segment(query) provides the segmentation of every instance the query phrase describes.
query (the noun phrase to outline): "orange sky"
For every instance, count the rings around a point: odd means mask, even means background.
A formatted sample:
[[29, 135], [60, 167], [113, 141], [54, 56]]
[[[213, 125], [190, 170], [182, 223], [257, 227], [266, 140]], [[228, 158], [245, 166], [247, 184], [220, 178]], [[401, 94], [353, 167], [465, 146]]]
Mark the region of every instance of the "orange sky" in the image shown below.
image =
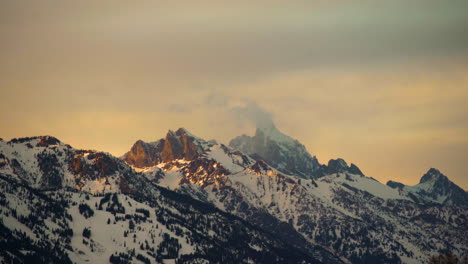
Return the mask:
[[76, 147], [99, 149], [121, 156], [137, 139], [154, 140], [164, 136], [167, 130], [185, 127], [195, 134], [207, 139], [215, 138], [226, 143], [233, 137], [243, 133], [252, 134], [255, 128], [249, 118], [235, 116], [232, 110], [253, 103], [270, 115], [280, 130], [304, 143], [309, 151], [325, 164], [330, 158], [341, 157], [358, 165], [364, 173], [383, 182], [392, 179], [415, 185], [423, 173], [434, 166], [463, 188], [468, 188], [465, 165], [468, 160], [468, 22], [466, 1], [394, 1], [376, 4], [372, 1], [292, 1], [273, 1], [268, 6], [262, 1], [202, 1], [195, 4], [160, 1], [144, 1], [131, 5], [125, 1], [80, 1], [67, 3], [51, 1], [15, 1], [0, 4], [0, 121], [0, 137], [5, 138], [50, 134]]

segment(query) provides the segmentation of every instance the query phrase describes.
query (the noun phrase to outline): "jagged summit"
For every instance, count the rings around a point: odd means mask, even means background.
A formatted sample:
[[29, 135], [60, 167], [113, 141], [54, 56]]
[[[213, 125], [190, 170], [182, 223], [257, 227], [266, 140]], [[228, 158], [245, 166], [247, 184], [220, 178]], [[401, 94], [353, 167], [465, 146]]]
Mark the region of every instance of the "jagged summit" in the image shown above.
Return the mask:
[[165, 140], [163, 139], [153, 142], [147, 143], [139, 139], [132, 147], [129, 152], [128, 152], [122, 157], [126, 162], [136, 167], [148, 167], [152, 166], [161, 162], [162, 160], [160, 153], [161, 153], [164, 147]]
[[258, 127], [253, 137], [245, 135], [240, 136], [235, 138], [230, 141], [229, 146], [239, 150], [249, 155], [258, 160], [263, 160], [280, 171], [286, 174], [296, 175], [305, 178], [316, 178], [323, 175], [323, 168], [319, 163], [315, 156], [312, 156], [300, 142], [280, 132], [272, 123], [267, 126]]
[[167, 132], [166, 137], [153, 142], [148, 143], [141, 140], [138, 140], [132, 147], [130, 151], [123, 155], [122, 159], [132, 166], [140, 168], [154, 166], [163, 162], [168, 162], [179, 159], [191, 160], [198, 155], [204, 152], [207, 147], [214, 144], [212, 142], [208, 142], [194, 135], [184, 128], [180, 128], [176, 131], [170, 130]]
[[444, 175], [437, 169], [433, 168], [430, 168], [427, 173], [424, 174], [420, 180], [420, 184], [432, 181], [436, 181], [442, 178], [443, 179], [447, 179], [448, 181], [448, 178]]
[[331, 159], [328, 163], [325, 170], [327, 174], [340, 173], [347, 172], [352, 174], [363, 175], [364, 175], [360, 169], [354, 164], [352, 162], [350, 166], [349, 167], [345, 160], [344, 160], [340, 158], [336, 159]]
[[449, 205], [459, 206], [467, 208], [468, 206], [468, 193], [454, 183], [446, 176], [437, 169], [431, 167], [421, 178], [419, 184], [412, 186], [408, 186], [398, 182], [392, 181], [387, 182], [387, 185], [391, 187], [400, 189], [408, 195], [408, 196], [415, 197], [420, 200]]
[[329, 160], [328, 165], [323, 165], [318, 162], [317, 158], [309, 153], [303, 144], [287, 135], [279, 131], [273, 123], [269, 123], [256, 129], [255, 135], [252, 137], [244, 135], [232, 139], [229, 144], [232, 148], [238, 149], [256, 159], [266, 161], [269, 165], [286, 174], [295, 175], [304, 178], [318, 178], [328, 174], [346, 172], [359, 175], [364, 175], [360, 169], [354, 164], [349, 165], [341, 158]]
[[298, 141], [286, 135], [279, 131], [273, 123], [272, 123], [267, 126], [260, 127], [256, 129], [255, 136], [261, 137], [268, 138], [276, 142], [279, 142], [288, 144], [292, 144], [299, 143]]

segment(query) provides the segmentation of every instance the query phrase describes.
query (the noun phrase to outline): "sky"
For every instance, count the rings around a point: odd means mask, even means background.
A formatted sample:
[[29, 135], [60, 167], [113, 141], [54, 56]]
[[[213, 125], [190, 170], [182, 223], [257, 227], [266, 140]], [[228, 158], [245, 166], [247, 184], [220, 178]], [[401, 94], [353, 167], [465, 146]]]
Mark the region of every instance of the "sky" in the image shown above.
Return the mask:
[[256, 123], [271, 119], [281, 131], [300, 141], [322, 163], [340, 157], [359, 166], [364, 173], [384, 183], [390, 179], [414, 186], [430, 167], [437, 168], [464, 189], [468, 189], [468, 52], [468, 1], [401, 0], [389, 1], [320, 1], [316, 0], [264, 1], [176, 1], [37, 1], [0, 1], [0, 137], [8, 140], [15, 137], [52, 135], [77, 148], [104, 150], [120, 157], [138, 140], [153, 141], [165, 136], [168, 130], [184, 127], [197, 136], [226, 143], [235, 136], [254, 133]]

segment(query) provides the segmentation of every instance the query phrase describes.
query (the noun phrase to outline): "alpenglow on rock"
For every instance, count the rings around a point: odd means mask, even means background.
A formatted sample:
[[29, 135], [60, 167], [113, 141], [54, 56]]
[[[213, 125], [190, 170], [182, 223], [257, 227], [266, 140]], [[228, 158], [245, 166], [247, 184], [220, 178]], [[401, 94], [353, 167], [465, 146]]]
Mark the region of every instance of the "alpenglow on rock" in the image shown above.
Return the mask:
[[282, 133], [272, 124], [271, 125], [257, 129], [255, 135], [252, 137], [245, 135], [240, 136], [235, 138], [230, 141], [229, 146], [245, 153], [258, 160], [263, 160], [272, 166], [285, 174], [296, 175], [305, 178], [317, 178], [324, 175], [324, 167], [320, 164], [315, 156], [312, 156], [300, 142]]
[[176, 131], [169, 130], [165, 138], [149, 143], [139, 140], [134, 144], [130, 151], [125, 154], [122, 158], [124, 161], [133, 166], [141, 168], [154, 166], [160, 163], [180, 159], [191, 160], [197, 155], [203, 152], [208, 145], [212, 144], [194, 136], [184, 128], [180, 128]]

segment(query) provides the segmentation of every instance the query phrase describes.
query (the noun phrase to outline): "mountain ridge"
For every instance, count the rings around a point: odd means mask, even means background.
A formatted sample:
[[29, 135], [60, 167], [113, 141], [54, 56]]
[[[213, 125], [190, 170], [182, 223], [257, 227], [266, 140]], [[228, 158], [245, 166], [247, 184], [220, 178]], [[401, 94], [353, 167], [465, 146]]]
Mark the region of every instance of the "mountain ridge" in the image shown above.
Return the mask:
[[[467, 247], [467, 241], [459, 235], [465, 222], [463, 216], [464, 209], [452, 208], [445, 208], [440, 204], [428, 203], [424, 200], [418, 201], [363, 174], [360, 170], [350, 171], [351, 167], [342, 159], [332, 160], [329, 164], [330, 174], [314, 179], [309, 179], [283, 173], [261, 159], [247, 156], [246, 162], [240, 164], [242, 152], [220, 144], [214, 144], [206, 149], [193, 160], [175, 160], [157, 166], [153, 172], [150, 168], [145, 174], [157, 184], [191, 196], [202, 201], [208, 202], [225, 211], [230, 212], [265, 228], [269, 228], [265, 219], [277, 219], [290, 225], [311, 243], [316, 243], [330, 250], [341, 257], [356, 263], [365, 259], [374, 259], [373, 263], [379, 263], [376, 259], [388, 263], [420, 263], [424, 257], [437, 252], [438, 243]], [[433, 232], [442, 230], [451, 236], [442, 236], [436, 244], [431, 242], [428, 247], [421, 247], [421, 240], [434, 236]], [[333, 227], [330, 222], [340, 229], [336, 235], [331, 236], [325, 232]], [[346, 230], [352, 230], [361, 234], [357, 237]], [[405, 252], [407, 247], [419, 249]], [[375, 238], [370, 238], [369, 232], [375, 233]], [[391, 247], [378, 244], [383, 242]], [[367, 252], [355, 251], [359, 248]], [[427, 230], [430, 225], [436, 225]], [[388, 254], [381, 252], [394, 252]]]
[[[0, 237], [0, 262], [6, 261], [27, 262], [32, 258], [45, 262], [103, 262], [107, 261], [129, 263], [137, 260], [161, 262], [166, 259], [186, 263], [237, 263], [242, 262], [271, 263], [343, 263], [322, 247], [287, 243], [284, 237], [279, 237], [211, 205], [153, 184], [147, 177], [135, 171], [121, 160], [107, 153], [75, 149], [68, 145], [51, 140], [46, 144], [40, 143], [50, 139], [38, 137], [0, 143], [0, 232], [10, 234]], [[59, 182], [41, 181], [51, 177]], [[41, 161], [44, 154], [48, 158]], [[292, 237], [302, 238], [291, 233]]]
[[282, 133], [272, 124], [271, 126], [264, 128], [257, 128], [254, 136], [252, 137], [245, 135], [232, 139], [229, 143], [230, 147], [237, 149], [251, 156], [256, 159], [261, 159], [287, 174], [297, 175], [306, 178], [317, 178], [323, 175], [323, 167], [319, 163], [316, 157], [311, 155], [300, 142]]
[[[237, 250], [258, 256], [251, 249], [261, 248], [259, 257], [267, 258], [274, 255], [288, 263], [284, 255], [273, 253], [271, 245], [283, 241], [290, 245], [295, 259], [314, 262], [389, 263], [420, 263], [432, 255], [449, 248], [459, 255], [468, 249], [468, 241], [463, 235], [467, 230], [466, 208], [457, 204], [451, 205], [425, 199], [418, 195], [383, 184], [363, 174], [357, 166], [349, 165], [342, 159], [331, 160], [323, 170], [324, 175], [317, 178], [304, 178], [298, 175], [288, 175], [269, 163], [222, 144], [201, 139], [184, 129], [167, 132], [168, 155], [162, 159], [163, 147], [151, 161], [144, 155], [128, 160], [128, 155], [118, 158], [103, 152], [75, 149], [53, 137], [37, 137], [26, 139], [16, 139], [11, 142], [0, 141], [0, 187], [8, 195], [9, 203], [0, 203], [0, 212], [8, 212], [6, 228], [10, 228], [23, 218], [10, 217], [14, 212], [10, 204], [16, 199], [29, 206], [31, 202], [15, 195], [19, 191], [9, 191], [9, 185], [23, 184], [35, 192], [39, 192], [68, 206], [62, 209], [80, 222], [68, 221], [65, 216], [59, 216], [62, 232], [72, 229], [71, 243], [54, 236], [48, 241], [73, 248], [65, 252], [75, 261], [75, 249], [83, 251], [89, 260], [101, 258], [96, 242], [106, 249], [111, 245], [120, 249], [113, 256], [136, 258], [123, 245], [113, 241], [107, 241], [108, 236], [96, 229], [108, 230], [86, 220], [94, 210], [97, 224], [128, 217], [118, 229], [124, 234], [130, 219], [141, 229], [163, 232], [139, 220], [141, 216], [131, 204], [149, 211], [150, 220], [166, 227], [169, 238], [161, 233], [152, 247], [156, 248], [176, 238], [180, 244], [171, 244], [178, 260], [195, 259], [187, 252], [199, 252], [204, 259], [220, 257], [208, 249], [200, 251], [183, 241], [204, 241], [200, 245], [211, 245], [210, 239], [198, 237], [196, 230], [208, 229], [218, 234], [219, 239], [235, 239], [234, 233], [228, 233], [204, 223], [212, 222], [217, 226], [231, 216], [243, 220], [231, 224], [233, 229], [248, 230], [243, 239], [256, 241], [249, 232], [253, 232], [268, 242], [263, 246], [240, 243], [238, 249], [229, 246], [224, 253], [239, 261], [246, 261], [232, 256]], [[213, 218], [209, 215], [198, 225], [191, 220], [204, 211], [205, 206], [215, 209]], [[423, 176], [425, 184], [447, 178], [434, 174], [438, 170], [433, 169]], [[94, 230], [96, 237], [88, 238], [75, 235], [86, 227], [82, 223], [89, 223], [90, 230]], [[154, 252], [137, 250], [145, 258], [155, 258]], [[152, 143], [137, 141], [133, 147], [146, 144], [163, 145], [159, 140]], [[124, 239], [134, 247], [146, 247]], [[272, 233], [272, 238], [263, 235], [262, 230]], [[187, 235], [181, 236], [178, 229], [186, 230]], [[248, 226], [259, 228], [259, 234]], [[31, 205], [27, 210], [37, 213]], [[130, 232], [140, 237], [142, 232]], [[91, 196], [89, 200], [82, 198], [87, 194]], [[172, 219], [170, 225], [163, 219]], [[219, 222], [216, 217], [226, 219]], [[288, 248], [281, 243], [280, 248]]]

